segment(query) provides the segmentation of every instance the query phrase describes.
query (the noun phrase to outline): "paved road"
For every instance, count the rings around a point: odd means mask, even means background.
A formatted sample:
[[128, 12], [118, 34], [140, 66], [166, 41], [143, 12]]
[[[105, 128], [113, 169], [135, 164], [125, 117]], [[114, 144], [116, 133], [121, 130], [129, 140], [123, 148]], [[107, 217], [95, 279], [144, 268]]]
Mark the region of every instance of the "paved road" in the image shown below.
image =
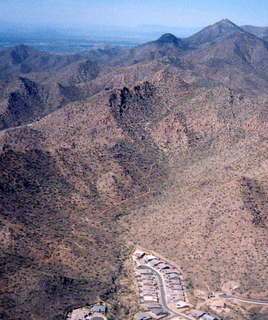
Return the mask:
[[224, 294], [220, 294], [216, 295], [220, 298], [229, 299], [231, 299], [239, 301], [253, 304], [262, 305], [267, 305], [268, 307], [268, 302], [261, 301], [249, 299], [235, 296]]
[[164, 281], [162, 276], [158, 271], [151, 267], [147, 265], [141, 265], [139, 266], [143, 269], [148, 269], [152, 271], [157, 277], [159, 281], [160, 297], [160, 303], [166, 311], [170, 313], [170, 315], [164, 318], [167, 320], [176, 319], [174, 318], [180, 317], [188, 320], [192, 320], [193, 318], [181, 313], [175, 312], [168, 307], [167, 303], [166, 294], [166, 290]]

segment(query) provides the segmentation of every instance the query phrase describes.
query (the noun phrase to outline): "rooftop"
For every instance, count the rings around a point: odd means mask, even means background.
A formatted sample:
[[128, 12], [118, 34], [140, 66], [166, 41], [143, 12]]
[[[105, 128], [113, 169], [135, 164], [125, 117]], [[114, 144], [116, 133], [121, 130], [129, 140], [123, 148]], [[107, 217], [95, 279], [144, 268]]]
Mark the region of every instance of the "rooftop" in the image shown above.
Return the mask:
[[135, 315], [135, 320], [148, 320], [152, 319], [147, 313], [139, 312]]
[[106, 311], [106, 306], [104, 305], [102, 305], [98, 304], [100, 305], [95, 305], [91, 308], [91, 312], [101, 313], [105, 313]]
[[179, 308], [184, 308], [189, 307], [189, 303], [188, 305], [185, 301], [179, 301], [176, 303], [176, 307]]
[[148, 255], [145, 257], [145, 261], [147, 261], [147, 262], [152, 260], [155, 259], [156, 259], [156, 257], [152, 255]]
[[161, 308], [153, 308], [152, 307], [151, 312], [158, 316], [158, 315], [162, 315], [167, 314], [169, 313], [167, 312]]
[[210, 315], [205, 313], [204, 315], [199, 318], [199, 319], [204, 320], [219, 320], [213, 316]]
[[205, 314], [207, 314], [203, 311], [199, 310], [191, 310], [191, 312], [190, 312], [193, 317], [198, 319], [204, 315]]

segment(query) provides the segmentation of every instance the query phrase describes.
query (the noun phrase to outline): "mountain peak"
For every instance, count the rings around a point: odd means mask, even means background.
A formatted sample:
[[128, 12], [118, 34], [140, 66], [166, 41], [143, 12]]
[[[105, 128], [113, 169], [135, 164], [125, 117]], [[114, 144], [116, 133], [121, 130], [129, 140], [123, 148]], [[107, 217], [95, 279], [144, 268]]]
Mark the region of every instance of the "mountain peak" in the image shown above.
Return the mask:
[[163, 34], [157, 41], [163, 43], [176, 43], [178, 42], [178, 38], [174, 35], [170, 33], [165, 33], [167, 34]]
[[241, 28], [230, 20], [228, 19], [223, 19], [219, 21], [212, 25], [207, 27], [208, 28], [222, 28], [223, 31], [228, 30], [235, 30], [239, 31], [237, 30], [244, 31]]
[[230, 20], [226, 18], [227, 19], [223, 19], [219, 21], [216, 23], [214, 24], [229, 25], [236, 26], [235, 23], [234, 23]]
[[245, 31], [228, 19], [224, 19], [219, 21], [212, 25], [210, 25], [200, 31], [192, 36], [186, 39], [186, 41], [190, 47], [196, 48], [201, 46], [208, 45], [215, 42], [216, 41], [220, 41], [225, 39], [225, 38], [238, 33], [245, 33]]
[[165, 33], [167, 34], [164, 34], [157, 40], [154, 42], [161, 46], [172, 47], [183, 49], [184, 49], [184, 44], [182, 40], [183, 39], [178, 38], [174, 35], [170, 33]]

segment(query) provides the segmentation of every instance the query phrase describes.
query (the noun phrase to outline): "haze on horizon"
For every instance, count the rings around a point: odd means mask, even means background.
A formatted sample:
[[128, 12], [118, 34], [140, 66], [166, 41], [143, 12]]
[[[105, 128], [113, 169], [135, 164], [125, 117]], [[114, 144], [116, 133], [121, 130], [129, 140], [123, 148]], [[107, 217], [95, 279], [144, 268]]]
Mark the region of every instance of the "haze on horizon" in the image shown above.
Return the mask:
[[135, 27], [145, 25], [168, 26], [188, 28], [202, 27], [222, 19], [227, 18], [239, 25], [249, 24], [260, 26], [268, 26], [268, 4], [267, 0], [248, 0], [225, 0], [220, 2], [213, 0], [147, 0], [54, 0], [10, 0], [0, 2], [0, 18], [2, 22], [17, 24], [26, 24], [38, 27], [80, 28], [82, 29], [94, 25], [125, 27]]

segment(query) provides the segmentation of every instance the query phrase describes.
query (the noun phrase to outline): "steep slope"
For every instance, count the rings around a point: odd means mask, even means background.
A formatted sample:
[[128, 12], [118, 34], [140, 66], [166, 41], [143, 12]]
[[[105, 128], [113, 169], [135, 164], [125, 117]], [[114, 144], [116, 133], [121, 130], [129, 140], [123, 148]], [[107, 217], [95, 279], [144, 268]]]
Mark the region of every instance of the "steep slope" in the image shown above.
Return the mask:
[[[32, 125], [1, 132], [1, 188], [2, 258], [4, 274], [2, 316], [7, 319], [59, 319], [67, 308], [93, 302], [99, 295], [108, 300], [122, 295], [115, 280], [119, 276], [123, 261], [128, 251], [129, 241], [152, 248], [173, 259], [182, 267], [188, 282], [201, 289], [207, 286], [217, 290], [228, 280], [239, 280], [241, 294], [249, 294], [254, 297], [264, 297], [267, 290], [265, 278], [265, 235], [267, 231], [267, 154], [266, 150], [267, 126], [266, 112], [268, 101], [244, 97], [224, 88], [206, 89], [192, 87], [179, 78], [174, 71], [159, 70], [134, 86], [103, 92], [83, 102], [70, 104], [52, 113]], [[122, 318], [127, 319], [133, 316], [126, 313]]]
[[[96, 62], [79, 55], [69, 56], [58, 56], [43, 52], [38, 51], [26, 46], [19, 46], [5, 51], [0, 52], [0, 56], [2, 56], [1, 64], [2, 70], [0, 82], [0, 129], [8, 128], [28, 123], [41, 118], [53, 111], [72, 101], [80, 100], [90, 95], [80, 90], [76, 85], [94, 80], [100, 74], [100, 68]], [[27, 72], [21, 67], [27, 63], [30, 67]]]
[[[53, 80], [54, 81], [61, 83], [63, 85], [72, 86], [79, 83], [87, 82], [93, 80], [98, 76], [100, 72], [100, 68], [97, 62], [94, 62], [88, 59], [86, 59], [71, 64], [69, 65], [56, 75]], [[47, 81], [47, 82], [51, 82], [51, 79]]]
[[208, 26], [195, 34], [183, 40], [187, 45], [189, 48], [194, 49], [202, 47], [213, 44], [213, 43], [220, 42], [227, 38], [228, 37], [233, 35], [236, 34], [244, 33], [245, 31], [243, 29], [236, 25], [228, 19], [224, 19], [212, 25]]
[[[165, 166], [160, 152], [144, 137], [144, 144], [140, 144], [141, 137], [132, 134], [118, 125], [109, 103], [109, 94], [104, 94], [84, 104], [71, 105], [52, 114], [32, 126], [2, 132], [1, 174], [1, 202], [2, 250], [1, 257], [3, 274], [1, 316], [5, 319], [61, 319], [68, 308], [94, 302], [98, 296], [109, 298], [115, 289], [114, 281], [119, 275], [126, 250], [125, 245], [120, 239], [123, 229], [117, 222], [117, 218], [128, 208], [135, 207], [135, 200], [149, 199], [162, 184], [166, 175]], [[144, 84], [132, 99], [141, 99], [145, 104], [153, 99], [151, 90]]]
[[49, 113], [50, 109], [47, 103], [47, 98], [49, 94], [48, 89], [26, 78], [19, 77], [16, 82], [12, 81], [12, 88], [8, 88], [11, 92], [7, 93], [6, 105], [5, 107], [3, 103], [3, 109], [0, 116], [1, 130], [9, 127], [16, 126], [33, 121], [46, 114]]
[[20, 46], [13, 47], [6, 50], [0, 51], [0, 79], [5, 79], [9, 77], [13, 77], [20, 74], [27, 74], [32, 72], [56, 71], [77, 60], [82, 59], [82, 55], [55, 55], [33, 49], [33, 48], [23, 45], [18, 45]]
[[[65, 80], [66, 85], [51, 81], [51, 83], [42, 84], [25, 77], [18, 77], [4, 86], [3, 91], [2, 100], [0, 104], [0, 130], [14, 127], [30, 123], [41, 118], [63, 106], [69, 102], [79, 100], [84, 97], [83, 92], [73, 85], [68, 85], [69, 81]], [[73, 74], [73, 79], [77, 79], [75, 74]]]
[[266, 36], [268, 36], [268, 27], [260, 27], [248, 25], [243, 25], [245, 26], [241, 26], [242, 29], [257, 36], [257, 37], [264, 38]]
[[203, 74], [208, 84], [210, 80], [215, 83], [220, 83], [245, 92], [258, 91], [266, 92], [267, 88], [268, 75], [266, 71], [268, 64], [268, 47], [266, 42], [248, 33], [238, 33], [230, 36], [226, 39], [201, 49], [190, 52], [182, 58], [182, 61], [188, 64], [188, 68], [193, 69], [198, 76]]
[[[155, 124], [147, 124], [146, 128], [153, 140], [166, 155], [170, 165], [170, 188], [149, 205], [122, 219], [125, 225], [131, 226], [131, 238], [135, 243], [146, 248], [151, 248], [172, 260], [182, 267], [188, 286], [195, 290], [212, 291], [221, 291], [230, 280], [239, 284], [237, 295], [266, 299], [268, 290], [266, 285], [267, 247], [268, 208], [267, 203], [268, 198], [267, 185], [268, 177], [267, 154], [267, 115], [263, 114], [268, 102], [235, 94], [232, 90], [215, 88], [207, 90], [201, 89], [196, 91], [193, 96], [180, 103], [174, 104], [169, 113]], [[249, 313], [244, 308], [240, 308], [237, 314], [233, 313], [220, 314], [217, 316], [233, 319], [250, 319]], [[170, 80], [164, 74], [161, 83], [167, 92], [174, 85], [175, 79]], [[168, 95], [172, 103], [172, 96]], [[128, 233], [125, 238], [130, 238]]]

